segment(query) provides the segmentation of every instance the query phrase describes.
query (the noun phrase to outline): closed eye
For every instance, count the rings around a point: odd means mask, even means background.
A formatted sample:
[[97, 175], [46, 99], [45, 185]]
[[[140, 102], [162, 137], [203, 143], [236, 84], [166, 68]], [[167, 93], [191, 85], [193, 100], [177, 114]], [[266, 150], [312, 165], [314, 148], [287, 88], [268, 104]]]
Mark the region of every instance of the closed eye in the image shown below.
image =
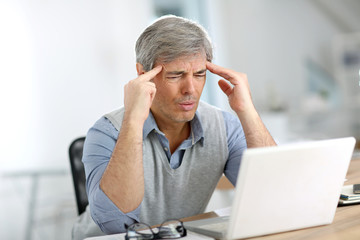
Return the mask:
[[167, 76], [166, 75], [166, 80], [169, 82], [176, 82], [180, 81], [181, 77], [182, 79], [182, 74], [171, 74]]
[[203, 69], [194, 73], [194, 76], [198, 78], [202, 78], [206, 76], [206, 69]]
[[205, 74], [195, 74], [196, 77], [205, 77], [207, 75]]
[[182, 75], [177, 75], [175, 76], [168, 76], [165, 78], [170, 79], [174, 79], [181, 78]]

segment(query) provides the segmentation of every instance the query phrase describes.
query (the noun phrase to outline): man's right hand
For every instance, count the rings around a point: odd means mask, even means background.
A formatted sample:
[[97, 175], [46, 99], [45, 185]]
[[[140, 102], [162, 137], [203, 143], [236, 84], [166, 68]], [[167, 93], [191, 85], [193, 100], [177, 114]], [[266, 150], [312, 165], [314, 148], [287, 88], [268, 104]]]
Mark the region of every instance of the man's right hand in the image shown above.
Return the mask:
[[140, 74], [137, 78], [130, 81], [125, 85], [124, 90], [124, 98], [125, 116], [133, 121], [137, 121], [142, 124], [147, 119], [151, 105], [156, 93], [156, 87], [152, 80], [156, 75], [160, 73], [162, 69], [161, 64], [151, 70], [142, 74]]

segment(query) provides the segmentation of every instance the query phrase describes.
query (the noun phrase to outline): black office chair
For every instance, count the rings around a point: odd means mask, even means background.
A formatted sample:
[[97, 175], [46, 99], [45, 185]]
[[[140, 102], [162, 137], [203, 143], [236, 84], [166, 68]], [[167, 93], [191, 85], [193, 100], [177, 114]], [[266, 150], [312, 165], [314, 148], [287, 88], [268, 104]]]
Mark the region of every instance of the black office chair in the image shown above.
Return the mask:
[[79, 215], [85, 211], [86, 207], [88, 204], [88, 200], [86, 190], [86, 179], [85, 175], [84, 166], [82, 162], [83, 149], [85, 138], [86, 137], [81, 137], [76, 139], [71, 143], [71, 144], [69, 148], [69, 155], [74, 186], [75, 192], [78, 211]]

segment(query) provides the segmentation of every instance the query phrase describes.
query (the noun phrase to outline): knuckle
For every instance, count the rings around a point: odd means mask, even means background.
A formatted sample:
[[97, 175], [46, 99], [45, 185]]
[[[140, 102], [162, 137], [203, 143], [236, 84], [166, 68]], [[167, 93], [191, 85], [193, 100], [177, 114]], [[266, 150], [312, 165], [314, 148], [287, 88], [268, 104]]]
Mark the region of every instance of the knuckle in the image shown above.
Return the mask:
[[240, 73], [240, 76], [243, 78], [247, 78], [247, 74], [243, 73]]

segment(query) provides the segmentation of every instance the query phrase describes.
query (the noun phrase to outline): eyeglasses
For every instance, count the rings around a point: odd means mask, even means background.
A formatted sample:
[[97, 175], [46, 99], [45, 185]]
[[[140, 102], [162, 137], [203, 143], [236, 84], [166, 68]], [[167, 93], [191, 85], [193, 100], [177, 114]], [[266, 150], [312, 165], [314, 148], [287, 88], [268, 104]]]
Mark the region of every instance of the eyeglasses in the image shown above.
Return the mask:
[[125, 225], [127, 232], [125, 236], [125, 240], [135, 239], [139, 240], [158, 239], [174, 239], [183, 237], [187, 235], [187, 232], [184, 226], [182, 221], [178, 220], [169, 220], [164, 222], [158, 227], [153, 229], [148, 225], [144, 223], [134, 223], [129, 226]]

